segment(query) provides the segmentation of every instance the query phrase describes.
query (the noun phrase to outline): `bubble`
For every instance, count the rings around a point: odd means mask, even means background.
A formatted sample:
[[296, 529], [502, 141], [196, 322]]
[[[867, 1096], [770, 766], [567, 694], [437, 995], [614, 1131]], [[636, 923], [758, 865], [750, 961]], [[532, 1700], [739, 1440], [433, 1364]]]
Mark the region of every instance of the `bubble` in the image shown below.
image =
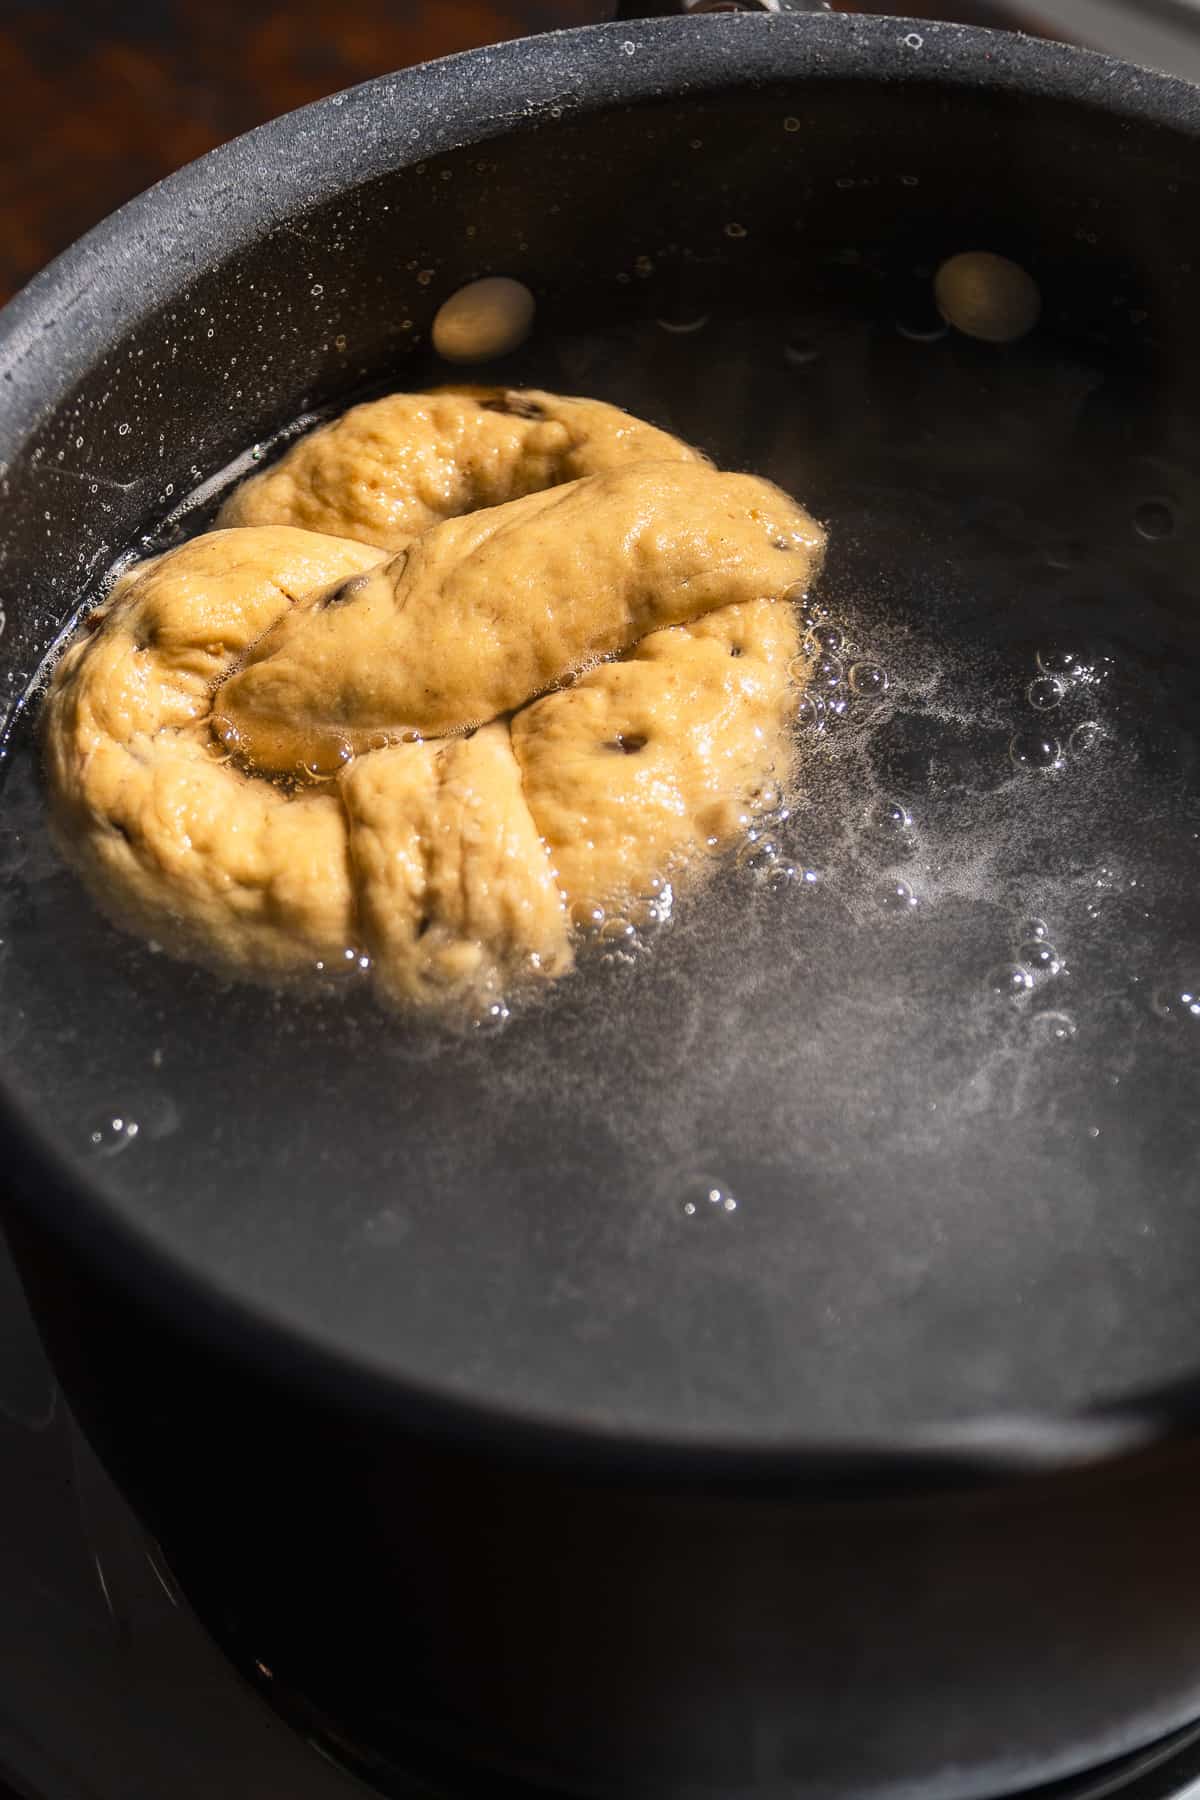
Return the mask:
[[472, 1024], [475, 1035], [482, 1037], [489, 1037], [497, 1035], [505, 1029], [511, 1018], [511, 1011], [505, 999], [495, 999], [487, 1004], [473, 1019]]
[[1018, 949], [1018, 954], [1022, 961], [1034, 974], [1055, 975], [1061, 971], [1062, 964], [1056, 949], [1046, 938], [1025, 941]]
[[213, 715], [210, 721], [210, 728], [213, 736], [228, 754], [236, 754], [242, 749], [242, 737], [238, 728], [231, 720], [219, 715]]
[[917, 899], [908, 883], [898, 879], [888, 879], [879, 886], [876, 897], [879, 905], [885, 911], [900, 914], [905, 913], [916, 907]]
[[802, 621], [809, 628], [821, 619], [823, 608], [803, 583], [798, 582], [793, 584], [783, 592], [781, 598], [797, 607]]
[[803, 885], [806, 877], [800, 866], [786, 858], [781, 857], [776, 860], [761, 874], [761, 885], [770, 893], [783, 893], [795, 887]]
[[811, 666], [808, 678], [811, 686], [820, 689], [834, 689], [841, 686], [844, 678], [844, 665], [836, 656], [822, 655]]
[[1021, 927], [1019, 935], [1022, 940], [1035, 943], [1043, 943], [1049, 936], [1049, 927], [1045, 920], [1037, 917], [1032, 917], [1024, 922]]
[[820, 697], [807, 692], [801, 696], [797, 707], [796, 716], [797, 725], [803, 730], [815, 733], [823, 728], [826, 717], [826, 706]]
[[1105, 735], [1103, 728], [1095, 721], [1083, 722], [1073, 730], [1068, 741], [1068, 749], [1074, 755], [1081, 756], [1093, 753], [1101, 744]]
[[931, 307], [927, 309], [915, 304], [896, 318], [896, 329], [899, 335], [912, 342], [920, 344], [931, 344], [939, 342], [948, 336], [949, 327], [942, 317]]
[[322, 782], [331, 779], [354, 760], [354, 752], [348, 741], [341, 739], [333, 739], [321, 744], [313, 757], [303, 762], [299, 767], [299, 772], [310, 781]]
[[729, 239], [740, 240], [747, 237], [747, 228], [738, 221], [729, 221], [724, 227], [724, 233]]
[[1159, 541], [1171, 536], [1175, 529], [1175, 515], [1173, 507], [1166, 500], [1152, 499], [1141, 503], [1134, 512], [1134, 528], [1140, 536], [1149, 541]]
[[1200, 1026], [1200, 983], [1172, 981], [1156, 987], [1151, 1000], [1152, 1008], [1159, 1017], [1174, 1025]]
[[1020, 998], [1029, 992], [1033, 984], [1033, 979], [1028, 969], [1022, 966], [1013, 964], [998, 965], [988, 975], [986, 984], [988, 989], [993, 995], [1004, 998]]
[[1043, 676], [1034, 680], [1027, 689], [1027, 698], [1031, 706], [1040, 711], [1049, 711], [1059, 706], [1067, 691], [1065, 684], [1057, 677]]
[[139, 1122], [123, 1110], [110, 1108], [101, 1111], [85, 1122], [83, 1138], [85, 1151], [91, 1156], [108, 1159], [124, 1152], [137, 1140], [141, 1129]]
[[849, 672], [849, 683], [851, 690], [858, 698], [867, 699], [879, 698], [886, 692], [888, 685], [888, 677], [886, 672], [880, 665], [867, 662], [860, 662], [852, 665]]
[[663, 316], [658, 317], [656, 322], [659, 327], [670, 334], [684, 335], [700, 331], [709, 323], [710, 314], [701, 312], [695, 314], [671, 318]]
[[656, 891], [647, 898], [643, 908], [641, 929], [642, 933], [652, 933], [668, 924], [673, 916], [674, 904], [674, 891], [670, 882], [662, 882]]
[[535, 298], [525, 283], [503, 276], [482, 278], [459, 289], [440, 305], [432, 326], [432, 342], [436, 353], [448, 361], [462, 363], [482, 361], [508, 354], [524, 342], [532, 330], [536, 308]]
[[736, 858], [738, 866], [754, 876], [763, 877], [771, 873], [780, 860], [782, 852], [778, 842], [768, 835], [753, 833], [740, 848]]
[[790, 339], [785, 346], [784, 358], [788, 365], [794, 368], [808, 367], [820, 360], [822, 353], [820, 346], [811, 339], [803, 336], [797, 336]]
[[805, 647], [814, 655], [823, 653], [833, 655], [841, 651], [845, 640], [843, 631], [835, 624], [826, 623], [812, 626], [806, 637]]
[[1039, 322], [1042, 308], [1040, 289], [1025, 269], [1008, 258], [988, 252], [968, 252], [949, 258], [938, 270], [934, 284], [936, 304], [947, 323], [965, 335], [994, 344], [1009, 344], [1029, 334]]
[[644, 947], [637, 928], [631, 920], [617, 915], [605, 919], [597, 935], [597, 944], [601, 961], [612, 965], [625, 966], [631, 964]]
[[1043, 673], [1053, 676], [1070, 676], [1076, 672], [1080, 659], [1078, 651], [1069, 645], [1053, 644], [1038, 649], [1035, 658], [1038, 667]]
[[1030, 1036], [1036, 1044], [1053, 1047], [1063, 1047], [1076, 1039], [1078, 1027], [1072, 1017], [1065, 1012], [1053, 1011], [1034, 1015], [1030, 1022]]
[[1057, 767], [1061, 759], [1061, 746], [1058, 740], [1035, 729], [1016, 734], [1011, 741], [1009, 749], [1010, 758], [1015, 767], [1021, 770], [1048, 771]]
[[912, 828], [911, 815], [905, 806], [897, 800], [882, 800], [873, 812], [873, 824], [882, 832], [900, 834]]

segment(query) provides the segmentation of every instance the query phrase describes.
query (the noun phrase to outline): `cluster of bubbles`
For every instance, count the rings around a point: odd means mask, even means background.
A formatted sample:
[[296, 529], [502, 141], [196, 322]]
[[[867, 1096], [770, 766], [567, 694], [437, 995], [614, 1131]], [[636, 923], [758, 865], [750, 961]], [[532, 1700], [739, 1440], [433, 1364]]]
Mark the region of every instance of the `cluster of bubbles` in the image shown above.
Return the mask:
[[1059, 726], [1054, 716], [1070, 698], [1086, 694], [1101, 679], [1102, 671], [1075, 647], [1058, 644], [1040, 648], [1035, 655], [1035, 674], [1026, 689], [1026, 699], [1031, 709], [1043, 716], [1037, 723], [1024, 726], [1014, 734], [1009, 745], [1009, 757], [1014, 767], [1022, 771], [1046, 772], [1064, 769], [1068, 758], [1090, 754], [1103, 742], [1104, 730], [1095, 719], [1086, 719], [1069, 728]]
[[998, 965], [989, 972], [986, 984], [990, 993], [999, 998], [1020, 1000], [1031, 993], [1042, 981], [1060, 975], [1066, 965], [1052, 940], [1049, 925], [1042, 918], [1030, 918], [1022, 923], [1016, 935], [1015, 960]]
[[314, 961], [313, 971], [322, 982], [340, 982], [369, 973], [371, 966], [371, 957], [359, 947], [347, 944], [338, 954]]
[[1039, 993], [1055, 977], [1068, 972], [1064, 960], [1052, 940], [1050, 928], [1044, 919], [1034, 918], [1023, 921], [1016, 934], [1015, 961], [998, 965], [986, 978], [986, 989], [995, 999], [1030, 1004], [1034, 1009], [1027, 1016], [1027, 1038], [1036, 1048], [1061, 1049], [1071, 1044], [1078, 1036], [1078, 1027], [1073, 1015], [1057, 1006], [1040, 1004]]
[[84, 1153], [95, 1159], [108, 1160], [127, 1151], [137, 1143], [163, 1140], [179, 1128], [180, 1112], [174, 1101], [161, 1091], [147, 1090], [131, 1102], [123, 1101], [98, 1108], [84, 1118], [82, 1135]]
[[[829, 617], [807, 591], [791, 590], [783, 597], [795, 604], [805, 631], [800, 651], [788, 668], [797, 691], [793, 720], [798, 739], [811, 747], [848, 727], [869, 728], [887, 717], [890, 709], [882, 704], [892, 691], [887, 668], [871, 654], [856, 647], [845, 627]], [[796, 855], [792, 843], [796, 823], [789, 802], [776, 785], [768, 784], [754, 797], [744, 834], [735, 856], [736, 867], [769, 892], [807, 891], [821, 885], [821, 871]], [[881, 826], [881, 839], [896, 835], [886, 821]], [[912, 825], [904, 808], [896, 806], [908, 829]]]
[[684, 1217], [718, 1218], [735, 1213], [738, 1209], [738, 1200], [726, 1185], [707, 1177], [701, 1177], [698, 1182], [688, 1183], [680, 1206]]
[[1152, 994], [1152, 1008], [1159, 1018], [1173, 1026], [1186, 1026], [1193, 1030], [1200, 1030], [1200, 983], [1176, 980], [1159, 985]]
[[672, 884], [666, 877], [653, 876], [643, 893], [625, 909], [610, 911], [599, 905], [574, 909], [572, 919], [584, 957], [614, 969], [631, 967], [647, 953], [658, 935], [674, 919], [676, 895]]

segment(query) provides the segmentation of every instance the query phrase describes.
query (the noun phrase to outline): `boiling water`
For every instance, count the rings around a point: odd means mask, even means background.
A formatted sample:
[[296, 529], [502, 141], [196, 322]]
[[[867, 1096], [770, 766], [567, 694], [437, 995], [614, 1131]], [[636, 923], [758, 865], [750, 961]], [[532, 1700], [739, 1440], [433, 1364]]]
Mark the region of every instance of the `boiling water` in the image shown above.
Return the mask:
[[[1188, 464], [1091, 456], [1100, 376], [1032, 349], [985, 352], [908, 320], [688, 318], [528, 347], [497, 376], [613, 398], [708, 447], [724, 465], [769, 473], [831, 524], [831, 552], [810, 625], [820, 661], [795, 723], [804, 748], [799, 791], [769, 799], [706, 893], [680, 904], [665, 889], [647, 925], [598, 918], [579, 971], [529, 1012], [497, 1005], [467, 1041], [380, 1016], [348, 970], [315, 1002], [222, 986], [106, 926], [47, 846], [28, 706], [12, 734], [0, 822], [0, 1044], [16, 1088], [140, 1226], [170, 1238], [233, 1294], [371, 1359], [525, 1409], [674, 1432], [841, 1433], [990, 1410], [1081, 1404], [1181, 1374], [1200, 1359], [1194, 1271], [1200, 1244], [1200, 798], [1197, 628], [1189, 599], [1200, 505]], [[211, 514], [214, 486], [171, 523], [167, 540]]]

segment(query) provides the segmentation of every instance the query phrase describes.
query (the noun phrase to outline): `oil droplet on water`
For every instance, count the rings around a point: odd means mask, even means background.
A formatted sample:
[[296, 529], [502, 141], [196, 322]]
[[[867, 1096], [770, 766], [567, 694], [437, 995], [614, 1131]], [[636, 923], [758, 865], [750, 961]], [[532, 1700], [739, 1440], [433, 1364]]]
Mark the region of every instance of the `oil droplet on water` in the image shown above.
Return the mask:
[[1010, 758], [1014, 766], [1021, 770], [1047, 771], [1057, 768], [1061, 760], [1061, 745], [1057, 739], [1035, 729], [1017, 733], [1011, 741], [1009, 750]]
[[987, 987], [992, 994], [1002, 998], [1021, 998], [1031, 990], [1033, 983], [1032, 977], [1028, 969], [1019, 965], [1010, 964], [999, 966], [991, 971], [987, 979]]

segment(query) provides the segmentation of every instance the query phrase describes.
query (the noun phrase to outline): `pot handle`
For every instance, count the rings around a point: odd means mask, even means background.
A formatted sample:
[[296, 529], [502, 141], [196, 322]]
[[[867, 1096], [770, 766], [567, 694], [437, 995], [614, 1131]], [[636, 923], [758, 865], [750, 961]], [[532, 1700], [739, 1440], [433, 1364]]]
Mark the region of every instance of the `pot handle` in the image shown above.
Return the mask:
[[775, 14], [792, 13], [830, 13], [833, 9], [832, 0], [620, 0], [612, 16], [619, 20], [632, 20], [661, 16], [689, 16], [695, 14], [752, 12]]

